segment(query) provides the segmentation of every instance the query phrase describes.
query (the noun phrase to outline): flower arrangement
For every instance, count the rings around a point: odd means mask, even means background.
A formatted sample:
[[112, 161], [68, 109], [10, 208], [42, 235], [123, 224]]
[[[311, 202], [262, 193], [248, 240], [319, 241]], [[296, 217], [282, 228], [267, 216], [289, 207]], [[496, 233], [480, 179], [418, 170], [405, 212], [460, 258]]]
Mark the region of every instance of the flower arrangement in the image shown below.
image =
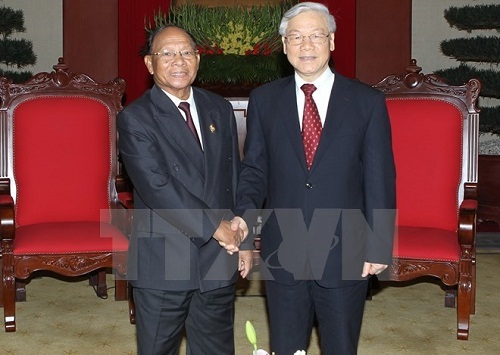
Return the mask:
[[278, 4], [271, 4], [256, 6], [249, 6], [235, 5], [231, 7], [222, 6], [212, 7], [206, 7], [199, 5], [187, 4], [176, 6], [171, 6], [167, 14], [161, 11], [154, 14], [154, 24], [145, 27], [147, 32], [167, 23], [172, 23], [184, 28], [196, 38], [201, 59], [197, 79], [197, 84], [259, 84], [271, 81], [294, 72], [282, 52], [282, 45], [278, 30], [283, 13], [298, 1], [285, 0]]
[[[253, 346], [253, 350], [252, 355], [269, 355], [269, 353], [262, 349], [258, 349], [257, 342], [256, 332], [254, 327], [252, 323], [248, 320], [245, 325], [246, 334], [247, 338], [249, 341]], [[306, 351], [302, 350], [298, 350], [300, 351], [296, 351], [293, 355], [306, 355]]]

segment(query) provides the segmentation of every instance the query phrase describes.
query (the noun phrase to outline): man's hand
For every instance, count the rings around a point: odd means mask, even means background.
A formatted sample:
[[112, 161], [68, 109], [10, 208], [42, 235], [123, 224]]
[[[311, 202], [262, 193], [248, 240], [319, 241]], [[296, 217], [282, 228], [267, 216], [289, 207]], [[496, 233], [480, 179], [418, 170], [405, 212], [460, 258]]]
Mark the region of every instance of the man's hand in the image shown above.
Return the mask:
[[234, 231], [241, 230], [243, 234], [243, 237], [242, 241], [247, 237], [249, 232], [248, 227], [245, 221], [244, 221], [242, 217], [236, 216], [231, 220], [231, 229]]
[[227, 252], [231, 255], [235, 252], [239, 252], [239, 247], [243, 239], [245, 238], [244, 233], [241, 229], [237, 228], [234, 231], [232, 228], [232, 223], [228, 221], [223, 220], [215, 232], [213, 238], [217, 240], [221, 246], [225, 248]]
[[251, 250], [240, 250], [239, 253], [239, 259], [238, 270], [240, 273], [241, 277], [246, 278], [253, 266], [253, 251]]
[[389, 265], [365, 262], [363, 268], [362, 274], [361, 277], [366, 277], [369, 275], [375, 275], [379, 274], [385, 270], [388, 266]]

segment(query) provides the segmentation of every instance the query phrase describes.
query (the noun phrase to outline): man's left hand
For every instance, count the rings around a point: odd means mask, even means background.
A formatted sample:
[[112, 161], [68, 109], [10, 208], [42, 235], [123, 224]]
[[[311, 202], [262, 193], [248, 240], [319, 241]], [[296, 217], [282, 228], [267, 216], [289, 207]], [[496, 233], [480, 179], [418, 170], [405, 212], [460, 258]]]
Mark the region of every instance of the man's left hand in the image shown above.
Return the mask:
[[253, 266], [253, 251], [251, 250], [240, 250], [239, 253], [239, 259], [238, 270], [240, 273], [241, 277], [246, 278]]
[[385, 270], [388, 266], [389, 265], [365, 262], [363, 268], [362, 275], [360, 276], [365, 277], [369, 275], [375, 275], [379, 274]]

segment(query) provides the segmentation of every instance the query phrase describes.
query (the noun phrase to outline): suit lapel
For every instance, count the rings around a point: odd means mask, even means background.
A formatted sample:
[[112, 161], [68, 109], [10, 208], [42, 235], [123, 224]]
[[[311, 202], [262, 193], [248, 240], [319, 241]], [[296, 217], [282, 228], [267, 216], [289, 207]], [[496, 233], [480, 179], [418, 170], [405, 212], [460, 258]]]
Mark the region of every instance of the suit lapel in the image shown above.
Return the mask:
[[296, 101], [295, 81], [293, 76], [291, 76], [289, 81], [286, 81], [282, 89], [282, 94], [279, 100], [276, 104], [278, 108], [279, 115], [276, 116], [282, 120], [277, 124], [281, 124], [286, 133], [299, 160], [304, 171], [308, 171], [306, 164], [305, 155], [299, 121]]
[[164, 134], [168, 137], [169, 141], [173, 143], [173, 146], [178, 147], [179, 154], [185, 156], [187, 162], [193, 164], [199, 173], [199, 177], [204, 180], [205, 175], [204, 172], [205, 168], [204, 163], [203, 153], [197, 145], [198, 144], [178, 109], [163, 91], [155, 85], [151, 90], [151, 97], [152, 101], [156, 106], [158, 114], [155, 118], [158, 120], [158, 124]]
[[194, 99], [196, 103], [198, 115], [200, 123], [200, 133], [202, 137], [204, 149], [205, 183], [204, 189], [206, 194], [210, 194], [213, 192], [212, 185], [217, 183], [217, 178], [223, 157], [221, 154], [223, 150], [224, 139], [232, 139], [222, 135], [223, 129], [223, 124], [220, 112], [207, 96], [193, 86]]
[[335, 138], [336, 133], [338, 132], [345, 120], [342, 119], [343, 115], [340, 108], [345, 106], [341, 103], [350, 100], [348, 87], [346, 87], [344, 79], [337, 73], [335, 73], [335, 79], [329, 101], [325, 122], [322, 131], [321, 137], [315, 157], [314, 163], [311, 170], [313, 173], [315, 166], [319, 165], [322, 158], [328, 150], [328, 147]]

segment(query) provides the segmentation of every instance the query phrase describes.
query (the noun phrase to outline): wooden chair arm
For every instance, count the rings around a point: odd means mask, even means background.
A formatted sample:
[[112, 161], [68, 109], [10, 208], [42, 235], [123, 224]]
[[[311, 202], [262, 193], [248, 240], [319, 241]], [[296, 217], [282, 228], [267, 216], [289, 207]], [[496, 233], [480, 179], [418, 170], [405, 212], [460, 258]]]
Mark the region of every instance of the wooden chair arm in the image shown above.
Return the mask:
[[476, 230], [476, 221], [477, 217], [478, 201], [473, 199], [467, 199], [461, 202], [459, 213], [459, 229], [458, 233], [459, 241], [460, 245], [465, 246], [473, 246], [475, 242]]
[[0, 194], [0, 239], [3, 243], [4, 240], [13, 240], [15, 235], [15, 214], [14, 201], [11, 195], [4, 194]]
[[464, 186], [464, 200], [471, 199], [477, 200], [478, 198], [478, 184], [476, 183], [465, 183]]

